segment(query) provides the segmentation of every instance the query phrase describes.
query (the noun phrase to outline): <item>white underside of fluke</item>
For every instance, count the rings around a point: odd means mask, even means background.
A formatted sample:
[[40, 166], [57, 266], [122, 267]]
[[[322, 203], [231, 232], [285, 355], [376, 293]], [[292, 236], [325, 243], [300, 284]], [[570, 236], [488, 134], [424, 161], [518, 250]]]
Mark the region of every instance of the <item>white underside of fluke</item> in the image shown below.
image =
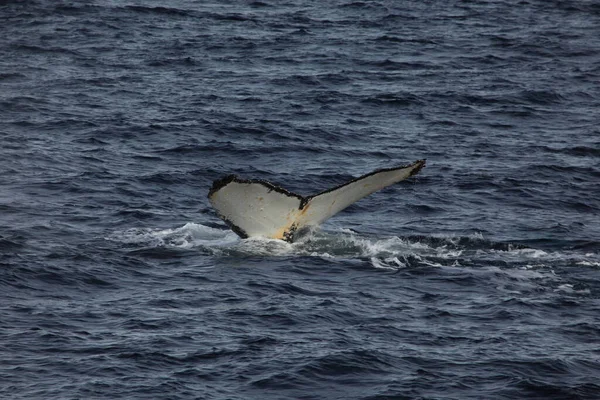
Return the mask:
[[303, 228], [318, 225], [357, 201], [370, 194], [416, 174], [425, 166], [425, 160], [419, 160], [409, 165], [375, 171], [313, 196], [303, 197], [265, 181], [257, 180], [244, 180], [232, 175], [214, 182], [208, 196], [211, 203], [223, 220], [241, 237], [264, 237], [292, 241], [294, 233]]

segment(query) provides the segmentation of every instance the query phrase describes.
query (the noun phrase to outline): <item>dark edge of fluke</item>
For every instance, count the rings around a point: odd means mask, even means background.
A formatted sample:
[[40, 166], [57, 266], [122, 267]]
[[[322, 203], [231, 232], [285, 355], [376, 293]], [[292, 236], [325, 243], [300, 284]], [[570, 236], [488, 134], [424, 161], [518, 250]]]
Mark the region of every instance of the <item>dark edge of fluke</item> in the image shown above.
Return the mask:
[[289, 191], [279, 186], [273, 184], [265, 180], [259, 179], [242, 179], [235, 175], [229, 175], [222, 178], [215, 180], [208, 194], [209, 199], [216, 192], [226, 186], [230, 183], [233, 182], [245, 184], [260, 184], [266, 187], [270, 190], [278, 192], [285, 195], [289, 197], [295, 197], [302, 201], [306, 198], [305, 197]]
[[426, 164], [426, 159], [422, 159], [406, 165], [396, 167], [379, 169], [366, 174], [334, 187], [313, 195], [304, 198], [301, 203], [300, 208], [301, 209], [313, 198], [339, 189], [343, 187], [378, 173], [391, 171], [408, 168], [419, 164], [418, 167], [411, 171], [409, 177], [416, 175]]

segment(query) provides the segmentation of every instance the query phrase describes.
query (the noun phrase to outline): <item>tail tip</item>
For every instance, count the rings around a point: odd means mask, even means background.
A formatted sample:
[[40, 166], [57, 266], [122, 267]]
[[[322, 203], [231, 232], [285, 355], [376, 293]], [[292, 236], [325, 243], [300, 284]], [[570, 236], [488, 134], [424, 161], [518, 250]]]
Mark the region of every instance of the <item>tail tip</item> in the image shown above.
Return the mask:
[[413, 176], [419, 173], [422, 168], [426, 166], [426, 159], [420, 159], [422, 160], [418, 160], [413, 163], [414, 168], [412, 170], [410, 174], [410, 176]]

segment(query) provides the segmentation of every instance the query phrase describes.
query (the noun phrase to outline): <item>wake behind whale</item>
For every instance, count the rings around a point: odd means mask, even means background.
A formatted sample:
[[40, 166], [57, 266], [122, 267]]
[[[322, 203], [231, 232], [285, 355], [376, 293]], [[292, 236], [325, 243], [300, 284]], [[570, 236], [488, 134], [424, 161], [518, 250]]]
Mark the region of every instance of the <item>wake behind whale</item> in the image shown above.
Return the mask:
[[377, 191], [415, 175], [425, 166], [425, 160], [419, 160], [411, 164], [393, 168], [377, 170], [312, 196], [302, 196], [263, 180], [249, 180], [241, 179], [234, 175], [227, 176], [214, 182], [209, 192], [208, 197], [212, 205], [229, 227], [242, 238], [255, 237], [263, 237], [275, 239], [281, 239], [292, 242], [297, 234], [306, 228], [315, 227], [357, 201]]

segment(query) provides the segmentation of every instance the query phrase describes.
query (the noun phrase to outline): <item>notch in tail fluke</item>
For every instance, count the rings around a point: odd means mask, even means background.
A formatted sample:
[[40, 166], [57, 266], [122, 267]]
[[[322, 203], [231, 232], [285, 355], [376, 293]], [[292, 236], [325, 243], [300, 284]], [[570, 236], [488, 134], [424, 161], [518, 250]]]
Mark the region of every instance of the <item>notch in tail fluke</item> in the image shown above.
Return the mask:
[[215, 181], [208, 194], [209, 200], [222, 219], [242, 238], [255, 237], [263, 237], [293, 241], [294, 233], [303, 228], [318, 225], [357, 201], [370, 194], [415, 175], [425, 166], [425, 160], [419, 160], [411, 164], [394, 168], [377, 170], [315, 195], [306, 197], [290, 192], [265, 180], [246, 180], [230, 175]]

